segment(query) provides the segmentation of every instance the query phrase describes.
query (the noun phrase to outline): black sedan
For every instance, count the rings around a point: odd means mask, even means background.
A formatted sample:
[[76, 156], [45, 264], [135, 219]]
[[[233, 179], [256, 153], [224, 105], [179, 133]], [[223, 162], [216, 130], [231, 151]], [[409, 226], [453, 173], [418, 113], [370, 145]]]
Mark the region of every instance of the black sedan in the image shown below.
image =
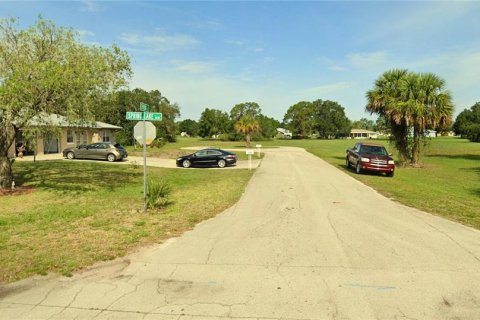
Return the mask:
[[187, 168], [191, 166], [217, 166], [223, 168], [230, 165], [234, 165], [237, 161], [237, 157], [234, 153], [227, 151], [219, 149], [204, 149], [196, 152], [195, 153], [180, 157], [176, 159], [176, 165], [182, 167]]
[[113, 162], [117, 160], [122, 160], [128, 157], [126, 150], [119, 144], [114, 144], [106, 142], [101, 143], [96, 143], [85, 145], [80, 145], [77, 147], [66, 148], [63, 152], [63, 156], [71, 160], [76, 158], [81, 159], [104, 159]]

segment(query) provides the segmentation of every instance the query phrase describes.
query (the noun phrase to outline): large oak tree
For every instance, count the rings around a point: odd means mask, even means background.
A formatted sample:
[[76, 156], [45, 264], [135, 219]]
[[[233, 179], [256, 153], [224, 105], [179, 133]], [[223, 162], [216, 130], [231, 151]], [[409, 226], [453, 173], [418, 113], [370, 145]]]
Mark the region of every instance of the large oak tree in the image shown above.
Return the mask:
[[68, 28], [57, 26], [52, 22], [39, 17], [35, 23], [26, 29], [20, 29], [16, 19], [0, 19], [0, 188], [10, 187], [13, 180], [13, 173], [7, 151], [14, 141], [16, 133], [20, 130], [25, 134], [33, 130], [29, 121], [34, 117], [40, 118], [44, 115], [55, 113], [65, 116], [69, 122], [79, 122], [92, 121], [94, 117], [94, 109], [102, 107], [102, 101], [111, 93], [126, 84], [126, 80], [130, 75], [130, 59], [127, 53], [114, 45], [108, 48], [82, 43], [77, 32]]

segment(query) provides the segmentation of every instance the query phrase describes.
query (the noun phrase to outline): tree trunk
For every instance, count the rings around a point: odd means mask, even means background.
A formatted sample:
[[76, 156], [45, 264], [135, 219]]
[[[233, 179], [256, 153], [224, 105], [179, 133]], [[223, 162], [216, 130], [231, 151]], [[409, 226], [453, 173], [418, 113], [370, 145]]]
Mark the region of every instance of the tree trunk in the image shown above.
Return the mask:
[[247, 133], [245, 136], [246, 144], [247, 148], [250, 148], [250, 134]]
[[420, 142], [421, 136], [421, 135], [417, 126], [414, 126], [413, 138], [412, 155], [411, 159], [412, 165], [417, 166], [419, 162], [420, 154], [420, 146], [421, 140]]
[[0, 121], [0, 188], [11, 188], [13, 180], [13, 173], [10, 160], [8, 157], [8, 152], [9, 148], [14, 141], [15, 134], [15, 130], [13, 127], [10, 131], [8, 126], [4, 122]]
[[7, 154], [1, 154], [0, 157], [0, 189], [5, 188], [11, 188], [13, 180], [13, 171], [12, 171], [10, 159], [8, 158]]

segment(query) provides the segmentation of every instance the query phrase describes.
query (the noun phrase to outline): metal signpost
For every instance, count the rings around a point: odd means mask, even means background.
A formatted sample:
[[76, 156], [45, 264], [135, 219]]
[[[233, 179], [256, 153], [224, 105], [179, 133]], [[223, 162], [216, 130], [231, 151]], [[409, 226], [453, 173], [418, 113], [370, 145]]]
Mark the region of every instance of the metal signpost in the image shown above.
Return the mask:
[[252, 160], [251, 160], [253, 153], [254, 155], [254, 150], [252, 149], [246, 149], [246, 153], [248, 156], [248, 166], [250, 171], [252, 168]]
[[154, 140], [156, 136], [156, 128], [151, 122], [147, 122], [147, 120], [152, 121], [162, 121], [162, 113], [154, 113], [148, 112], [149, 106], [144, 103], [140, 103], [140, 110], [143, 112], [126, 112], [126, 120], [132, 120], [143, 121], [137, 123], [134, 128], [134, 137], [139, 143], [143, 145], [144, 169], [144, 212], [146, 212], [147, 206], [147, 180], [146, 157], [146, 146]]

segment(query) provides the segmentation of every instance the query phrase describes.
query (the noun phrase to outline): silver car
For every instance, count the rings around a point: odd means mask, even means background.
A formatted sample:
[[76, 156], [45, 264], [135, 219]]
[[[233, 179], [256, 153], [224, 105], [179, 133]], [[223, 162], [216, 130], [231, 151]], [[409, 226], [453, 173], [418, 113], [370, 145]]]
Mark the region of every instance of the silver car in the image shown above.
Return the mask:
[[126, 150], [119, 144], [114, 144], [106, 142], [99, 143], [95, 143], [86, 145], [80, 145], [76, 147], [67, 148], [63, 150], [63, 156], [69, 159], [94, 159], [107, 160], [111, 162], [124, 159], [128, 157]]

